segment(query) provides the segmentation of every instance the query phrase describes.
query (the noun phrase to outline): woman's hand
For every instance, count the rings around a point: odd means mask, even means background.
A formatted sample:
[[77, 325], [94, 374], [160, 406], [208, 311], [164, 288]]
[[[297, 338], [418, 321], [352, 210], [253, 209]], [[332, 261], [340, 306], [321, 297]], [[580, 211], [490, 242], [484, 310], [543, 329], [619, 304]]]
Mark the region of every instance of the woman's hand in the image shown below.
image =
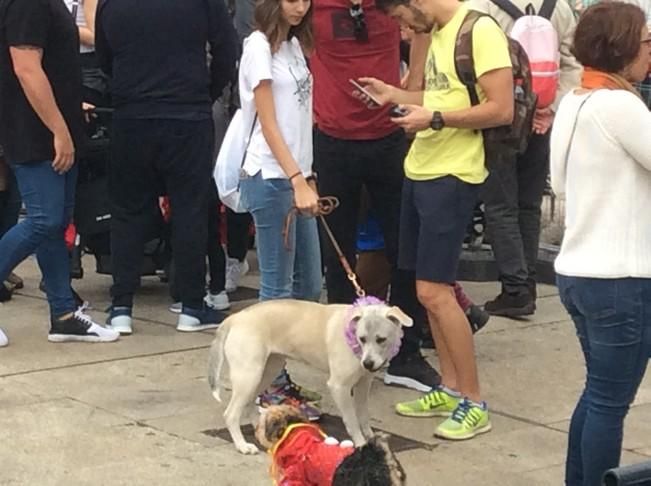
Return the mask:
[[292, 180], [292, 183], [294, 191], [294, 202], [296, 207], [302, 215], [303, 214], [313, 216], [317, 216], [319, 209], [318, 196], [317, 192], [313, 189], [301, 174]]
[[355, 90], [353, 95], [368, 104], [372, 104], [376, 107], [378, 106], [374, 102], [375, 99], [381, 106], [391, 103], [394, 95], [394, 87], [383, 82], [383, 81], [370, 77], [364, 77], [359, 79], [359, 83], [373, 96], [373, 100], [362, 92]]
[[404, 109], [409, 113], [402, 117], [395, 117], [390, 119], [392, 121], [401, 127], [406, 131], [410, 133], [416, 132], [430, 128], [433, 112], [421, 106], [413, 105], [401, 105], [400, 108]]

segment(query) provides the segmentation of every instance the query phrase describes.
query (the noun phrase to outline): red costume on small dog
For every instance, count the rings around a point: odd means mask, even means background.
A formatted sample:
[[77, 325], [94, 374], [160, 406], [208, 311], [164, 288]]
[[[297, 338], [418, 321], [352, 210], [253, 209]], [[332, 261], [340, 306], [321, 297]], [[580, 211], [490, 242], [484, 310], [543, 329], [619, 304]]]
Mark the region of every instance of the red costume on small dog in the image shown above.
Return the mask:
[[272, 475], [275, 479], [277, 486], [331, 486], [335, 472], [344, 459], [355, 451], [353, 447], [343, 447], [338, 444], [330, 444], [325, 442], [326, 436], [321, 429], [314, 425], [301, 423], [290, 425], [281, 438], [271, 451], [272, 459]]

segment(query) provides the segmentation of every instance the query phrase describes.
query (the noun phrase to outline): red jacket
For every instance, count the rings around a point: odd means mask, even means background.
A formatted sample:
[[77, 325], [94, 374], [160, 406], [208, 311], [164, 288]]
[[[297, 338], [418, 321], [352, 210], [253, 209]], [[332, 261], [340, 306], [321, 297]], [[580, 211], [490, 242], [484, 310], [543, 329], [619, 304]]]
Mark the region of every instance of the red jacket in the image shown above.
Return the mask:
[[273, 461], [272, 472], [278, 486], [331, 486], [336, 469], [346, 457], [354, 452], [354, 448], [335, 445], [329, 445], [324, 442], [326, 435], [316, 426], [309, 424], [296, 424], [289, 427], [283, 436], [271, 452]]

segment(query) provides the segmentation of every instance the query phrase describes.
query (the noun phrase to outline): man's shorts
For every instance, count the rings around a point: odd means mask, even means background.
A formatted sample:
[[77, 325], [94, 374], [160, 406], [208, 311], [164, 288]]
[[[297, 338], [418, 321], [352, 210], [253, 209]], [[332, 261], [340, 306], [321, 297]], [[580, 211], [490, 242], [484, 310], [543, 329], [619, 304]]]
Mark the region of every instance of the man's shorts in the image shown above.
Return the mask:
[[418, 280], [440, 283], [455, 283], [458, 265], [463, 243], [479, 194], [481, 184], [469, 184], [453, 176], [447, 176], [431, 180], [417, 181], [406, 178], [403, 186], [401, 212], [399, 250], [399, 269], [415, 271]]

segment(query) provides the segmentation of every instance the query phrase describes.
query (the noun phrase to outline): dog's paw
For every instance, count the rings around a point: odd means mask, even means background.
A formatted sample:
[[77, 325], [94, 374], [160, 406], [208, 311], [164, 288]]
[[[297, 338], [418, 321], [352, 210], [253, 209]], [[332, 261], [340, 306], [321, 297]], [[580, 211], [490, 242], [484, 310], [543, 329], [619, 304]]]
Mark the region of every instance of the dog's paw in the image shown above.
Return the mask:
[[254, 455], [259, 453], [259, 449], [254, 444], [250, 443], [244, 443], [244, 444], [237, 446], [236, 446], [239, 452], [246, 455]]

